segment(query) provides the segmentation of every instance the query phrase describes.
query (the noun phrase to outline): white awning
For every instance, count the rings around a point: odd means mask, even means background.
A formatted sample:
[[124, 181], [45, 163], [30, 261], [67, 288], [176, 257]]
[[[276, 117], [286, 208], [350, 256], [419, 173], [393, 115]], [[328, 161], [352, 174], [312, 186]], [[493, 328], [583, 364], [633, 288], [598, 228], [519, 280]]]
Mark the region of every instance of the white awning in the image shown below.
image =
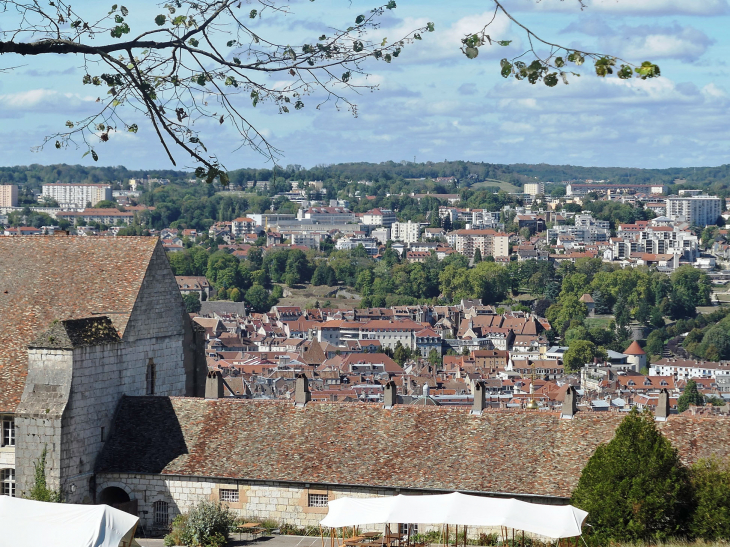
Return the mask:
[[321, 522], [321, 526], [332, 527], [355, 526], [372, 524], [393, 523], [443, 524], [494, 527], [502, 526], [532, 533], [554, 539], [581, 535], [583, 522], [589, 513], [569, 505], [549, 505], [530, 503], [512, 499], [484, 497], [453, 493], [449, 494], [414, 496], [401, 495], [377, 498], [342, 498], [330, 501], [328, 514]]
[[0, 533], [2, 537], [1, 544], [16, 547], [129, 547], [139, 518], [106, 505], [79, 505], [41, 502], [0, 495]]

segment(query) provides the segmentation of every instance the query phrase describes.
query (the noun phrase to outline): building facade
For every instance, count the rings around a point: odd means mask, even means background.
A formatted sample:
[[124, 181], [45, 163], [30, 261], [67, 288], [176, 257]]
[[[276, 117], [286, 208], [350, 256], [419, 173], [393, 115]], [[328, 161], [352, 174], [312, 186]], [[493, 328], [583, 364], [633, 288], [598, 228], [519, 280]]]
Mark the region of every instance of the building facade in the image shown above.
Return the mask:
[[13, 207], [17, 207], [18, 203], [18, 185], [0, 185], [0, 208]]
[[42, 195], [54, 199], [62, 206], [80, 208], [86, 207], [89, 203], [92, 208], [100, 201], [105, 200], [112, 200], [112, 190], [111, 185], [105, 184], [75, 184], [52, 183], [42, 185]]
[[675, 221], [682, 221], [692, 225], [701, 227], [709, 225], [716, 224], [722, 212], [721, 203], [721, 198], [714, 196], [699, 195], [695, 196], [668, 197], [666, 201], [666, 216]]
[[421, 228], [420, 224], [409, 220], [408, 222], [394, 222], [391, 226], [391, 238], [394, 240], [401, 241], [408, 244], [417, 242], [420, 238]]
[[46, 471], [50, 487], [61, 490], [66, 501], [73, 503], [90, 503], [94, 498], [94, 464], [108, 437], [116, 407], [122, 395], [197, 395], [203, 392], [206, 370], [203, 335], [191, 323], [161, 243], [153, 238], [120, 238], [49, 236], [35, 237], [0, 238], [0, 253], [11, 266], [0, 270], [0, 283], [7, 288], [0, 302], [0, 413], [3, 426], [3, 445], [0, 449], [0, 474], [6, 478], [6, 492], [12, 488], [17, 496], [28, 492], [34, 480], [34, 466], [45, 449]]

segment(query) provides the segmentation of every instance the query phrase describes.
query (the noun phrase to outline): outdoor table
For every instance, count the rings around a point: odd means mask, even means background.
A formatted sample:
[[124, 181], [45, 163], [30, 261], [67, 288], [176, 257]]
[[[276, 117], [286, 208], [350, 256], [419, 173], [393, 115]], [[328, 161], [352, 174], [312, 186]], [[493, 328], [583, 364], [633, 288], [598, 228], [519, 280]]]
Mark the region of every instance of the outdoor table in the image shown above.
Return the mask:
[[363, 535], [359, 535], [346, 539], [344, 542], [345, 545], [357, 545], [361, 543], [364, 539], [368, 539]]
[[375, 532], [365, 532], [359, 535], [363, 536], [361, 537], [370, 538], [376, 538], [381, 536], [382, 534], [381, 532], [377, 532], [373, 531]]
[[251, 533], [251, 535], [255, 538], [256, 533], [259, 533], [265, 529], [260, 528], [262, 523], [255, 523], [245, 523], [237, 527], [239, 531], [239, 539], [240, 541], [241, 534], [245, 532]]

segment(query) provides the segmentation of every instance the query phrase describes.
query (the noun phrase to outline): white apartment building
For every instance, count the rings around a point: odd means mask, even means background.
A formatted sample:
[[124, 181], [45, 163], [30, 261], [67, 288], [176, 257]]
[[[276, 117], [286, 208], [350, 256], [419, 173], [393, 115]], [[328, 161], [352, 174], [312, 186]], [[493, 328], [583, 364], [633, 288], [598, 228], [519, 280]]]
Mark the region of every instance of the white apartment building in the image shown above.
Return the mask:
[[473, 257], [475, 250], [479, 249], [482, 257], [491, 256], [496, 257], [506, 257], [510, 255], [509, 236], [506, 234], [497, 232], [493, 230], [471, 230], [464, 229], [451, 232], [446, 236], [447, 240], [452, 248], [458, 252], [470, 258]]
[[17, 185], [0, 185], [0, 207], [17, 207], [18, 203], [18, 189]]
[[540, 195], [544, 195], [545, 191], [544, 182], [537, 182], [535, 183], [528, 183], [524, 184], [523, 193], [528, 194], [532, 196]]
[[356, 238], [344, 237], [337, 240], [335, 246], [336, 250], [354, 250], [360, 245], [362, 245], [370, 256], [375, 256], [378, 252], [378, 242], [373, 238]]
[[391, 238], [397, 241], [401, 241], [408, 244], [417, 242], [419, 239], [421, 231], [421, 226], [419, 223], [415, 223], [409, 220], [408, 222], [394, 222], [391, 226]]
[[393, 210], [375, 208], [363, 214], [363, 223], [367, 225], [380, 226], [390, 226], [396, 222], [396, 216]]
[[297, 216], [298, 221], [306, 219], [318, 223], [337, 224], [355, 222], [355, 214], [348, 209], [343, 207], [312, 207], [308, 209], [299, 209]]
[[722, 212], [720, 198], [714, 196], [699, 195], [695, 196], [668, 197], [666, 201], [666, 216], [675, 221], [684, 221], [691, 225], [702, 227], [716, 223]]
[[231, 223], [231, 232], [234, 237], [241, 237], [246, 234], [254, 233], [256, 227], [256, 223], [254, 219], [247, 217], [241, 217], [234, 219]]
[[649, 374], [659, 376], [675, 376], [679, 379], [706, 378], [730, 377], [730, 364], [705, 361], [686, 360], [671, 358], [664, 358], [651, 365]]
[[90, 202], [92, 208], [99, 202], [105, 200], [112, 200], [112, 189], [110, 184], [75, 184], [52, 183], [42, 185], [42, 195], [54, 199], [63, 207], [85, 208]]

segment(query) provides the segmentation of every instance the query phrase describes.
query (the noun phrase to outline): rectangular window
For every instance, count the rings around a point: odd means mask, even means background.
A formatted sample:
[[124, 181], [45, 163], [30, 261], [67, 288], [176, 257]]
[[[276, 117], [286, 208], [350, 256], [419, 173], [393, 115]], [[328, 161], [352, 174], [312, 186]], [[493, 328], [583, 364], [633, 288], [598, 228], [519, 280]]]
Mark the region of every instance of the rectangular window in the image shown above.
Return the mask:
[[4, 418], [2, 421], [2, 431], [0, 437], [0, 446], [15, 446], [15, 435], [14, 418]]
[[166, 526], [169, 522], [169, 506], [167, 502], [160, 500], [153, 503], [154, 517], [154, 524], [159, 525]]
[[326, 507], [328, 503], [328, 494], [308, 494], [308, 507]]
[[4, 469], [0, 471], [0, 495], [6, 495], [11, 497], [15, 496], [15, 469]]
[[239, 493], [237, 489], [219, 489], [219, 500], [223, 502], [239, 502]]

